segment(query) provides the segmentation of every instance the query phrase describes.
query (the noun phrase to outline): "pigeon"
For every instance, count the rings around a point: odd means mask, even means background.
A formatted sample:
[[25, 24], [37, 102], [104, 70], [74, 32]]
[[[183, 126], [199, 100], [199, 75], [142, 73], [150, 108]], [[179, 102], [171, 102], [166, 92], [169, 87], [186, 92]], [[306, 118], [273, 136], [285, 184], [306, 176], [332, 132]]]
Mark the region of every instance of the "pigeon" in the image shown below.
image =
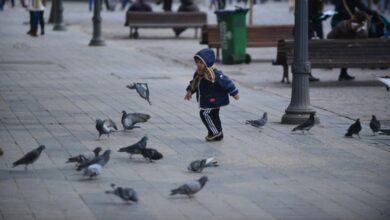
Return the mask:
[[31, 151], [26, 154], [21, 158], [13, 163], [13, 167], [24, 164], [25, 166], [25, 171], [27, 171], [27, 166], [30, 164], [34, 163], [40, 156], [42, 152], [45, 148], [45, 146], [44, 145], [40, 145], [39, 147]]
[[301, 130], [303, 134], [305, 132], [303, 131], [308, 131], [308, 133], [310, 129], [314, 126], [315, 122], [315, 117], [314, 119], [315, 112], [312, 112], [307, 120], [301, 124], [294, 128], [293, 129], [292, 131]]
[[177, 194], [181, 194], [186, 195], [189, 197], [191, 197], [202, 189], [205, 185], [208, 180], [208, 177], [206, 176], [202, 176], [200, 179], [189, 182], [186, 183], [175, 189], [172, 189], [170, 195], [172, 196]]
[[153, 160], [158, 160], [163, 158], [163, 155], [159, 152], [156, 150], [152, 148], [144, 148], [142, 149], [141, 150], [141, 154], [143, 157], [151, 162], [153, 162]]
[[373, 135], [375, 136], [375, 133], [380, 131], [381, 127], [381, 125], [379, 121], [377, 120], [375, 115], [372, 115], [372, 118], [369, 125], [372, 131], [373, 131]]
[[80, 171], [90, 166], [90, 165], [97, 164], [101, 165], [103, 168], [106, 165], [110, 158], [110, 156], [111, 150], [105, 150], [103, 154], [92, 159], [93, 160], [86, 161], [82, 163], [77, 167], [77, 171]]
[[214, 167], [218, 166], [218, 162], [214, 157], [210, 157], [210, 158], [200, 160], [196, 160], [192, 162], [191, 163], [187, 168], [189, 171], [198, 172], [202, 172], [204, 168], [209, 167]]
[[135, 124], [145, 122], [149, 119], [150, 119], [150, 115], [142, 113], [126, 113], [123, 109], [122, 114], [121, 122], [124, 130], [128, 129], [130, 130], [134, 128], [141, 128], [138, 126], [134, 126]]
[[146, 83], [133, 83], [131, 84], [126, 86], [127, 88], [132, 89], [136, 89], [137, 93], [144, 99], [147, 100], [150, 105], [152, 105], [152, 104], [149, 98], [149, 91], [148, 84]]
[[361, 125], [359, 117], [358, 120], [357, 118], [354, 124], [353, 122], [352, 126], [351, 124], [346, 134], [345, 133], [345, 137], [352, 137], [354, 133], [355, 134], [360, 137], [359, 135], [359, 131], [360, 132], [362, 128]]
[[89, 176], [90, 179], [92, 179], [92, 178], [97, 176], [100, 175], [102, 168], [102, 166], [100, 164], [96, 163], [97, 164], [93, 164], [89, 166], [84, 169], [84, 176]]
[[73, 163], [80, 164], [84, 162], [92, 159], [98, 156], [99, 156], [99, 154], [102, 150], [102, 148], [100, 147], [96, 147], [92, 152], [90, 151], [80, 155], [68, 158], [69, 159], [65, 162], [68, 163]]
[[127, 202], [133, 202], [137, 203], [138, 201], [138, 196], [135, 190], [131, 188], [116, 187], [116, 185], [115, 184], [111, 184], [111, 187], [114, 189], [112, 190], [105, 191], [106, 194], [113, 194], [119, 197], [123, 200]]
[[262, 118], [255, 120], [248, 120], [247, 119], [246, 124], [249, 124], [255, 127], [260, 128], [264, 126], [267, 122], [268, 118], [267, 117], [267, 112], [263, 112], [265, 113], [263, 114]]
[[96, 119], [96, 128], [99, 133], [99, 137], [98, 135], [99, 139], [101, 135], [106, 134], [107, 134], [109, 138], [109, 134], [118, 130], [118, 129], [115, 123], [110, 119], [100, 120], [102, 119]]
[[142, 149], [146, 148], [148, 137], [146, 136], [144, 136], [141, 140], [134, 144], [127, 147], [120, 148], [118, 151], [119, 152], [126, 152], [130, 154], [130, 158], [132, 158], [132, 155], [135, 154], [141, 154], [141, 149]]

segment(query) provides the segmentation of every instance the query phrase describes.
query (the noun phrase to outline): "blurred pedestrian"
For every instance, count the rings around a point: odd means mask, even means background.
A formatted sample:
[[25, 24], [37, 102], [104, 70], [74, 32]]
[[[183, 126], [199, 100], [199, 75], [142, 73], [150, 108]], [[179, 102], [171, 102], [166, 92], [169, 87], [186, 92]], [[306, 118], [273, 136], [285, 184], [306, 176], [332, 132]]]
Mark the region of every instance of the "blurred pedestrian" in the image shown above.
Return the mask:
[[[196, 12], [200, 11], [197, 5], [194, 4], [193, 0], [181, 0], [181, 4], [178, 9], [178, 12]], [[178, 37], [179, 37], [180, 34], [186, 30], [186, 28], [174, 28], [175, 36]]]
[[26, 33], [30, 35], [30, 36], [37, 37], [38, 23], [40, 23], [42, 20], [43, 22], [43, 24], [41, 23], [41, 34], [43, 33], [44, 35], [44, 22], [45, 21], [40, 19], [43, 19], [43, 12], [45, 8], [43, 0], [25, 0], [27, 1], [22, 1], [22, 5], [28, 9], [30, 16], [30, 30]]
[[[143, 1], [145, 0], [136, 0], [136, 2], [131, 5], [127, 11], [127, 12], [131, 11], [144, 12], [152, 12], [152, 7], [148, 4]], [[130, 37], [138, 38], [138, 28], [134, 28], [133, 32], [130, 33]], [[128, 22], [126, 18], [125, 26], [128, 26]]]
[[[332, 29], [328, 34], [327, 37], [329, 39], [347, 39], [364, 38], [368, 38], [368, 33], [366, 29], [367, 14], [365, 12], [361, 11], [357, 11], [351, 18], [351, 19], [341, 21], [334, 27]], [[348, 75], [347, 70], [347, 68], [341, 68], [341, 69], [339, 77], [339, 81], [346, 80], [353, 80], [355, 77]]]

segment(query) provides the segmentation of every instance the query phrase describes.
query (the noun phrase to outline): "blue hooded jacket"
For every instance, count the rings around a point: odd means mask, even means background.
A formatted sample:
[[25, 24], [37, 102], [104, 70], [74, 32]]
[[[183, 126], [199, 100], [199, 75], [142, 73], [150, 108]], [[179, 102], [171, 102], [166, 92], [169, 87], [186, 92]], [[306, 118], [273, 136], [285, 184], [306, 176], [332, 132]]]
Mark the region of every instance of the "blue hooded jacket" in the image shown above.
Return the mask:
[[199, 80], [198, 84], [195, 88], [191, 86], [193, 82], [197, 76], [197, 72], [195, 72], [194, 76], [186, 90], [196, 94], [197, 100], [199, 103], [200, 108], [204, 109], [209, 108], [216, 108], [230, 104], [229, 103], [229, 95], [233, 96], [239, 93], [239, 91], [231, 80], [219, 70], [213, 67], [215, 60], [215, 56], [214, 51], [208, 48], [206, 48], [201, 50], [195, 54], [194, 59], [199, 58], [208, 68], [212, 68], [215, 76], [215, 81], [213, 82], [208, 80], [203, 77]]

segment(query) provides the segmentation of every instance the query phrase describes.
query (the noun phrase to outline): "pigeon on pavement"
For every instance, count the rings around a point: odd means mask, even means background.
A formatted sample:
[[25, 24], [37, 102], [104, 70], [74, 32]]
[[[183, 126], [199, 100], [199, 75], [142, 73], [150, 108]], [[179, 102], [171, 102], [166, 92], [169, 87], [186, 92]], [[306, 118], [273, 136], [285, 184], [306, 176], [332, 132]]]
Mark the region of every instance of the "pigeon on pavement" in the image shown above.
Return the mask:
[[375, 133], [379, 132], [381, 128], [381, 125], [379, 121], [377, 120], [375, 115], [372, 115], [372, 118], [369, 125], [372, 131], [373, 131], [373, 135], [375, 136]]
[[150, 105], [152, 105], [152, 104], [149, 98], [149, 91], [148, 84], [146, 83], [133, 83], [131, 84], [126, 86], [127, 88], [132, 89], [136, 89], [137, 93], [144, 99], [147, 100]]
[[103, 168], [106, 165], [110, 158], [110, 156], [111, 150], [105, 150], [103, 154], [98, 156], [98, 157], [93, 158], [92, 160], [86, 161], [82, 163], [77, 167], [77, 171], [80, 171], [90, 166], [90, 165], [97, 164], [101, 165]]
[[209, 167], [214, 167], [218, 166], [218, 162], [214, 157], [210, 157], [210, 158], [200, 160], [196, 160], [190, 163], [190, 165], [186, 168], [190, 171], [197, 172], [202, 172], [204, 168]]
[[96, 128], [99, 133], [99, 137], [98, 135], [99, 139], [101, 135], [106, 134], [108, 135], [109, 138], [110, 133], [117, 131], [118, 129], [115, 123], [110, 119], [100, 120], [102, 119], [96, 119]]
[[94, 164], [93, 164], [85, 168], [84, 169], [84, 176], [89, 176], [90, 179], [92, 179], [92, 178], [97, 176], [100, 175], [102, 168], [102, 166], [100, 164], [96, 163]]
[[260, 128], [264, 126], [267, 122], [268, 118], [267, 117], [267, 112], [263, 112], [265, 113], [263, 114], [262, 118], [255, 120], [248, 120], [247, 119], [246, 124], [249, 124], [255, 127]]
[[118, 151], [119, 152], [125, 152], [130, 154], [130, 158], [131, 158], [133, 154], [141, 154], [141, 150], [145, 148], [146, 148], [148, 137], [146, 136], [144, 136], [141, 140], [134, 144], [127, 147], [120, 148]]
[[361, 125], [359, 117], [358, 120], [357, 118], [354, 124], [353, 122], [352, 126], [351, 124], [346, 134], [345, 133], [345, 137], [352, 137], [354, 133], [355, 134], [360, 138], [359, 133], [360, 132], [362, 128]]
[[294, 128], [293, 128], [292, 132], [293, 131], [301, 130], [303, 134], [305, 130], [309, 132], [309, 130], [313, 127], [315, 123], [315, 119], [314, 117], [315, 113], [313, 112], [312, 112], [307, 120], [301, 124]]
[[172, 188], [170, 196], [178, 194], [186, 195], [189, 197], [191, 197], [202, 189], [205, 185], [208, 180], [208, 177], [206, 176], [202, 176], [200, 179], [189, 182], [186, 183], [175, 189], [173, 189]]
[[144, 148], [142, 149], [141, 150], [141, 154], [143, 157], [151, 162], [155, 161], [153, 160], [158, 160], [163, 158], [163, 155], [159, 152], [156, 150], [152, 148]]
[[133, 202], [137, 203], [138, 201], [138, 196], [135, 190], [131, 188], [116, 187], [116, 185], [115, 184], [111, 184], [111, 187], [114, 189], [105, 191], [106, 194], [113, 194], [117, 196], [122, 199], [122, 200], [131, 203], [129, 202]]
[[142, 113], [127, 113], [127, 112], [123, 110], [122, 113], [122, 115], [121, 122], [124, 130], [128, 129], [130, 130], [134, 128], [139, 128], [139, 126], [134, 126], [135, 124], [140, 123], [146, 122], [149, 118], [150, 120], [150, 115]]
[[19, 165], [25, 165], [25, 171], [27, 171], [27, 166], [30, 164], [34, 163], [40, 156], [42, 152], [45, 148], [45, 146], [44, 145], [40, 145], [39, 147], [31, 151], [26, 154], [21, 158], [13, 163], [13, 167], [15, 167]]
[[68, 162], [67, 160], [66, 163], [73, 163], [80, 164], [84, 162], [92, 159], [98, 156], [102, 150], [102, 148], [101, 147], [97, 147], [92, 151], [90, 151], [80, 155], [68, 158]]

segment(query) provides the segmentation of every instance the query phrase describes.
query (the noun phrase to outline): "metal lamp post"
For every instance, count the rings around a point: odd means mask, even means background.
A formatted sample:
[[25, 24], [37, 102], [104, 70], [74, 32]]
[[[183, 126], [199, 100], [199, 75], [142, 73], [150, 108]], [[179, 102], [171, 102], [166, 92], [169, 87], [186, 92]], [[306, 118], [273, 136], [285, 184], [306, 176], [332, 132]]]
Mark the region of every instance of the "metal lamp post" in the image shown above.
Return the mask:
[[55, 26], [54, 24], [53, 30], [56, 31], [66, 31], [66, 29], [65, 25], [63, 21], [63, 5], [62, 0], [57, 0], [56, 17]]
[[[311, 112], [316, 112], [310, 107], [309, 88], [309, 73], [311, 72], [311, 68], [310, 63], [308, 59], [308, 0], [296, 0], [295, 20], [294, 47], [294, 61], [292, 67], [293, 79], [291, 100], [290, 104], [285, 111], [285, 113], [282, 118], [282, 124], [298, 124], [304, 122], [308, 117]], [[319, 122], [318, 118], [316, 118], [316, 122]]]
[[100, 14], [101, 10], [101, 0], [94, 0], [94, 12], [92, 20], [93, 22], [93, 37], [90, 42], [89, 45], [90, 46], [104, 46], [105, 44], [105, 43], [101, 35], [101, 25], [102, 19]]

